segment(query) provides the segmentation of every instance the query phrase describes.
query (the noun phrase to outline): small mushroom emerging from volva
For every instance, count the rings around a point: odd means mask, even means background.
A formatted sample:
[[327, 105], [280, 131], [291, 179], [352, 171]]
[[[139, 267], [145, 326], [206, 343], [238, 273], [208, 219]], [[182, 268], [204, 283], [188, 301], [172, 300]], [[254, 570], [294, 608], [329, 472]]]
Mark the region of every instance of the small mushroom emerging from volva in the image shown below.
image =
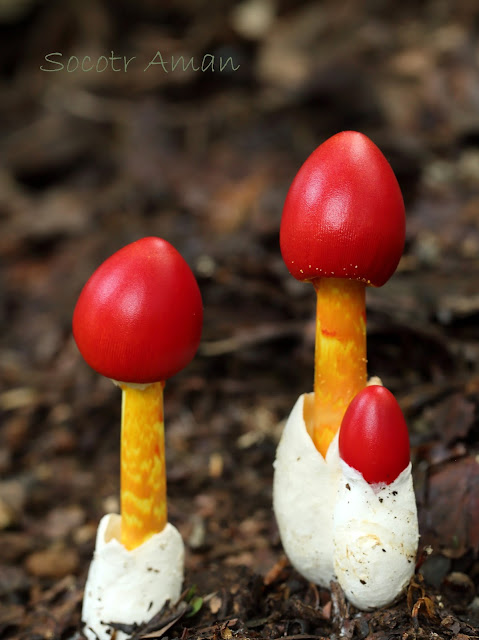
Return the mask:
[[382, 286], [395, 271], [403, 250], [405, 238], [405, 209], [398, 182], [386, 158], [369, 138], [359, 132], [347, 131], [335, 135], [318, 147], [303, 164], [288, 191], [281, 220], [280, 241], [282, 256], [289, 271], [296, 279], [313, 283], [317, 299], [314, 392], [300, 396], [286, 424], [276, 455], [273, 496], [274, 508], [284, 549], [294, 566], [310, 580], [326, 587], [335, 576], [333, 557], [333, 516], [340, 475], [337, 434], [349, 402], [367, 385], [365, 287]]
[[343, 418], [339, 434], [339, 453], [341, 461], [341, 475], [333, 519], [334, 541], [334, 568], [336, 576], [350, 602], [361, 609], [371, 609], [390, 604], [404, 591], [414, 572], [418, 541], [417, 511], [411, 473], [408, 429], [401, 410], [393, 395], [385, 387], [372, 385], [362, 390], [351, 402]]
[[[112, 629], [108, 623], [139, 624], [147, 620], [168, 600], [176, 600], [180, 595], [183, 577], [183, 543], [179, 532], [167, 520], [163, 406], [163, 388], [166, 380], [185, 367], [193, 358], [200, 341], [203, 313], [201, 295], [192, 271], [177, 250], [165, 240], [148, 236], [126, 246], [107, 259], [92, 275], [81, 292], [73, 315], [73, 334], [78, 347], [84, 358], [93, 369], [117, 383], [122, 390], [121, 465], [121, 515], [109, 514], [102, 519], [98, 529], [95, 553], [86, 584], [82, 617], [87, 638], [111, 639]], [[117, 640], [125, 637], [121, 632], [116, 635]]]

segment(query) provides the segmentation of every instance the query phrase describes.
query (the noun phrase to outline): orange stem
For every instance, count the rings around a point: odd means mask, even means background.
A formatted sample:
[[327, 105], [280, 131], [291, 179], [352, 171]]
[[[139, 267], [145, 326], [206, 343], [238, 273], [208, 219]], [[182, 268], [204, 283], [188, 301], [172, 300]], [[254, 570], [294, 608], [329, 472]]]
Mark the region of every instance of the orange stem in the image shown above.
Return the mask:
[[126, 384], [120, 384], [123, 392], [122, 413], [121, 459], [121, 542], [128, 551], [139, 546], [154, 534], [162, 530], [167, 522], [166, 483], [164, 437], [163, 394], [164, 382], [157, 382], [143, 389], [132, 387]]
[[316, 338], [315, 355], [314, 400], [312, 435], [316, 448], [325, 457], [330, 443], [340, 426], [344, 414], [350, 402], [359, 391], [367, 385], [365, 290], [365, 285], [359, 281], [337, 278], [320, 278], [313, 281], [317, 294]]

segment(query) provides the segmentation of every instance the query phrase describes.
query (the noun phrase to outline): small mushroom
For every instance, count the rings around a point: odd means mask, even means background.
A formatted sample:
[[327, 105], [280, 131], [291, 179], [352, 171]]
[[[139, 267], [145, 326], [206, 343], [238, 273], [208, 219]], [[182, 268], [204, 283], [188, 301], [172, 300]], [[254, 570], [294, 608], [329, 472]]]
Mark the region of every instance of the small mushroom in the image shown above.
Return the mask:
[[122, 389], [121, 468], [121, 517], [111, 514], [103, 519], [98, 530], [96, 551], [85, 590], [83, 619], [93, 632], [90, 637], [110, 638], [107, 622], [139, 623], [151, 616], [150, 606], [160, 607], [166, 599], [178, 598], [181, 588], [183, 569], [183, 545], [179, 533], [167, 520], [163, 406], [163, 388], [166, 380], [186, 366], [194, 356], [200, 341], [203, 312], [200, 292], [192, 271], [177, 250], [165, 240], [148, 236], [126, 246], [107, 259], [92, 275], [81, 292], [73, 315], [73, 334], [78, 347], [84, 358], [93, 369], [116, 382]]
[[412, 479], [407, 426], [400, 408], [393, 395], [385, 387], [373, 385], [365, 388], [351, 402], [344, 416], [339, 433], [339, 453], [341, 461], [341, 475], [333, 519], [334, 569], [337, 578], [350, 602], [359, 608], [367, 610], [388, 605], [402, 594], [414, 572], [419, 537], [416, 505]]
[[350, 404], [343, 418], [339, 434], [339, 450], [340, 458], [351, 467], [361, 473], [368, 484], [391, 484], [410, 463], [410, 451], [408, 429], [402, 412], [393, 394], [381, 385], [370, 385], [361, 391]]
[[358, 132], [346, 131], [334, 135], [317, 148], [304, 163], [290, 187], [283, 209], [280, 233], [281, 252], [287, 268], [296, 279], [313, 282], [317, 295], [316, 341], [314, 387], [314, 407], [309, 400], [305, 401], [305, 422], [316, 446], [324, 457], [331, 441], [338, 429], [345, 411], [352, 398], [367, 384], [365, 286], [382, 286], [395, 271], [403, 250], [405, 238], [405, 215], [403, 199], [395, 175], [383, 154], [369, 138]]

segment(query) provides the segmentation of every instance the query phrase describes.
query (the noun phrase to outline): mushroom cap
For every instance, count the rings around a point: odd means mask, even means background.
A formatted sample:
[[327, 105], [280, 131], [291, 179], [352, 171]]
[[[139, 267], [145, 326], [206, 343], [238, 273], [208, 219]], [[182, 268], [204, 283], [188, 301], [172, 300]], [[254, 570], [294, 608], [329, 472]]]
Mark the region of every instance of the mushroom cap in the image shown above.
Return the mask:
[[166, 380], [186, 366], [196, 353], [201, 336], [203, 313], [201, 294], [193, 273], [179, 252], [168, 241], [155, 237], [146, 237], [124, 247], [107, 259], [93, 274], [84, 286], [76, 305], [73, 317], [73, 334], [78, 347], [87, 363], [102, 375], [122, 382], [149, 383]]
[[361, 390], [349, 404], [342, 421], [339, 434], [339, 453], [342, 460], [348, 465], [360, 473], [369, 484], [384, 483], [391, 484], [410, 463], [410, 453], [408, 429], [402, 412], [392, 393], [381, 385], [370, 385]]
[[320, 277], [348, 278], [379, 286], [383, 285], [395, 271], [403, 251], [405, 238], [405, 212], [403, 198], [396, 178], [387, 160], [375, 144], [361, 132], [345, 131], [332, 136], [317, 148], [304, 163], [293, 181], [286, 198], [281, 221], [280, 240], [282, 256], [291, 274], [298, 280], [309, 280]]

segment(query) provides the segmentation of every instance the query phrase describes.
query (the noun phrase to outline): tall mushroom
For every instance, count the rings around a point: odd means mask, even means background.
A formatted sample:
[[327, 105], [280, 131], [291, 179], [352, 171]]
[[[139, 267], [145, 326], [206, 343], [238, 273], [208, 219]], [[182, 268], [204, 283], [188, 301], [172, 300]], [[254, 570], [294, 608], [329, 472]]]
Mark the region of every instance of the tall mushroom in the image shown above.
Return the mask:
[[99, 373], [114, 380], [122, 388], [121, 475], [121, 516], [110, 514], [102, 519], [98, 529], [96, 550], [85, 589], [83, 616], [89, 638], [110, 638], [110, 622], [137, 624], [145, 620], [168, 599], [176, 599], [180, 594], [183, 572], [183, 544], [179, 533], [167, 520], [163, 406], [163, 389], [165, 381], [186, 366], [194, 356], [200, 341], [203, 311], [200, 292], [192, 271], [177, 250], [165, 240], [148, 236], [126, 246], [107, 259], [92, 275], [81, 292], [73, 316], [73, 334], [78, 347], [87, 363]]
[[377, 146], [366, 136], [357, 132], [347, 131], [333, 135], [310, 155], [297, 174], [288, 192], [283, 211], [280, 232], [281, 252], [287, 268], [297, 280], [313, 282], [317, 295], [317, 307], [314, 394], [314, 408], [306, 405], [305, 422], [317, 448], [324, 457], [350, 401], [366, 384], [366, 336], [365, 285], [382, 286], [395, 271], [403, 250], [405, 237], [405, 210], [400, 188], [391, 167]]
[[365, 286], [382, 286], [395, 270], [403, 250], [405, 235], [405, 211], [400, 189], [390, 165], [375, 144], [362, 133], [347, 131], [335, 135], [318, 147], [303, 164], [289, 189], [283, 209], [280, 232], [281, 252], [287, 268], [296, 279], [310, 282], [315, 286], [317, 301], [314, 393], [301, 395], [287, 420], [276, 455], [273, 494], [273, 505], [284, 549], [294, 566], [310, 580], [325, 586], [335, 577], [332, 538], [334, 507], [341, 473], [338, 453], [337, 434], [346, 409], [351, 401], [367, 384]]
[[414, 572], [418, 540], [417, 512], [411, 473], [408, 430], [401, 410], [393, 395], [385, 387], [373, 385], [365, 388], [351, 402], [343, 418], [339, 434], [339, 450], [342, 471], [334, 515], [334, 567], [337, 578], [350, 602], [361, 609], [372, 609], [389, 604], [403, 592]]

